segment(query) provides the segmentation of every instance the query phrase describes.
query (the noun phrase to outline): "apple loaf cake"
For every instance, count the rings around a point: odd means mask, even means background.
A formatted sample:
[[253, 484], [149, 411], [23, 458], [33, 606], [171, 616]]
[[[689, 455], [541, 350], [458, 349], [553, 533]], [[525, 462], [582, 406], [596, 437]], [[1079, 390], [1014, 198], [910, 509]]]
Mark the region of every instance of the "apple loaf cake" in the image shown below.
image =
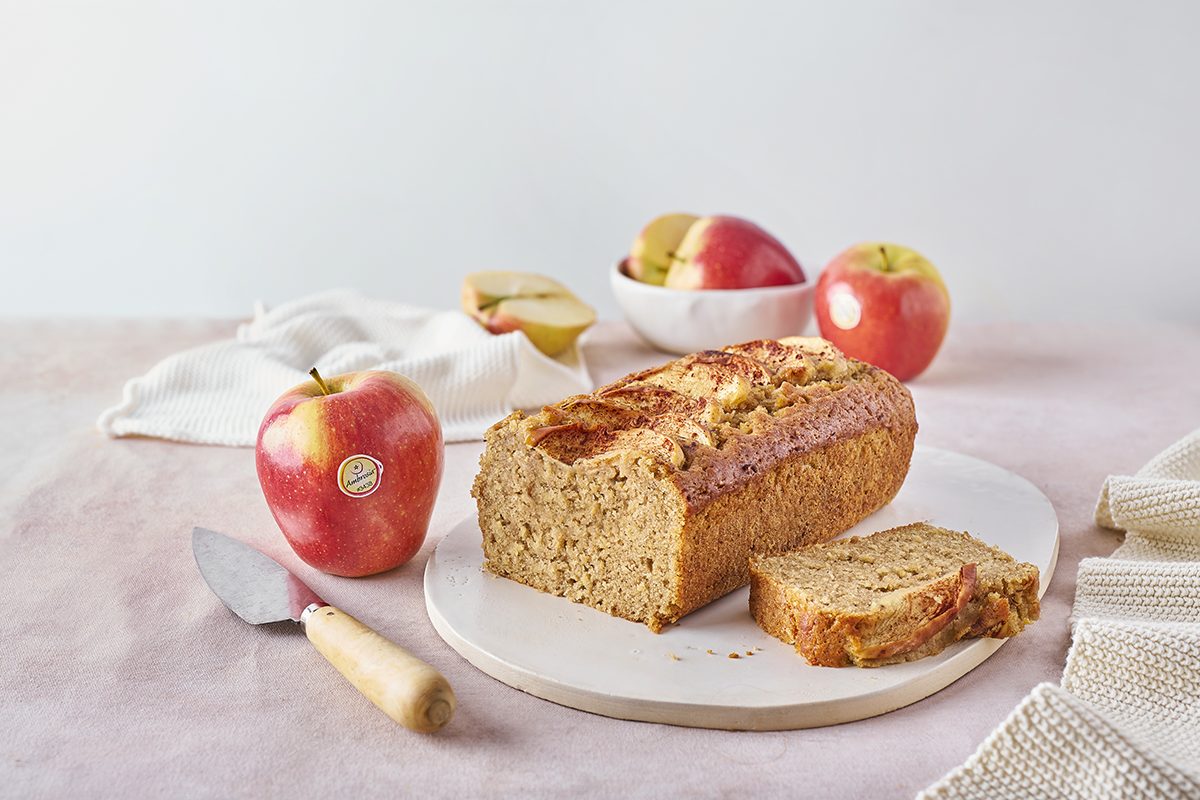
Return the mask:
[[476, 500], [487, 571], [660, 630], [665, 625], [747, 583], [751, 553], [772, 553], [833, 538], [891, 500], [906, 477], [917, 427], [910, 393], [896, 379], [878, 368], [847, 358], [822, 338], [793, 338], [752, 342], [694, 354], [625, 377], [585, 395], [572, 396], [531, 416], [517, 411], [490, 428], [472, 493]]
[[1010, 555], [963, 532], [918, 523], [873, 534], [809, 546], [787, 553], [751, 559], [750, 612], [767, 633], [791, 645], [813, 665], [871, 667], [932, 656], [960, 639], [972, 637], [1010, 638], [1039, 617], [1039, 571], [1035, 565], [1016, 562]]

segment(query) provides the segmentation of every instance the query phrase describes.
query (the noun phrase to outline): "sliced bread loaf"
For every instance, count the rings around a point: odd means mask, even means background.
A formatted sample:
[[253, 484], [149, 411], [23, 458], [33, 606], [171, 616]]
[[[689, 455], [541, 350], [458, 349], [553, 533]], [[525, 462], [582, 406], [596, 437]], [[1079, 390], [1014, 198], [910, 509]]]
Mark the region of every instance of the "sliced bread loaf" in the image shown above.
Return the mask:
[[768, 633], [790, 644], [814, 666], [875, 666], [913, 660], [938, 653], [963, 637], [1010, 637], [1039, 617], [1038, 569], [964, 533], [918, 523], [873, 534], [814, 545], [773, 556], [756, 557], [751, 560], [750, 610], [759, 625]]
[[474, 487], [487, 571], [660, 630], [691, 612], [747, 583], [749, 556], [830, 540], [894, 498], [907, 474], [917, 425], [910, 393], [886, 371], [846, 357], [823, 339], [797, 338], [755, 341], [697, 353], [630, 375], [588, 394], [571, 397], [530, 416], [518, 411], [489, 428]]

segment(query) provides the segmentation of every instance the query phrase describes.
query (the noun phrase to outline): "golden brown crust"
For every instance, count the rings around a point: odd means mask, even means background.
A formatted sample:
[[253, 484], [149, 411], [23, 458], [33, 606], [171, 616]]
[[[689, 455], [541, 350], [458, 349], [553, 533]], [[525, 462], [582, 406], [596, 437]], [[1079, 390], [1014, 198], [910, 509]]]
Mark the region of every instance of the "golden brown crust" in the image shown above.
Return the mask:
[[[757, 341], [687, 356], [622, 378], [587, 395], [573, 396], [530, 417], [515, 413], [491, 428], [473, 491], [479, 507], [488, 570], [646, 624], [656, 630], [749, 581], [748, 557], [830, 539], [891, 500], [907, 473], [917, 426], [909, 392], [886, 372], [844, 357], [823, 339]], [[654, 565], [647, 589], [635, 591], [637, 557]], [[605, 499], [585, 514], [576, 506], [586, 498]], [[547, 536], [570, 543], [566, 548], [546, 548]], [[570, 502], [542, 489], [553, 487]]]
[[[717, 496], [721, 496], [798, 455], [806, 455], [841, 443], [858, 439], [873, 431], [883, 430], [896, 432], [895, 444], [901, 446], [896, 463], [879, 465], [890, 470], [899, 469], [899, 483], [894, 474], [873, 476], [894, 488], [872, 511], [889, 501], [906, 475], [917, 426], [911, 397], [906, 388], [884, 371], [867, 365], [856, 380], [839, 389], [787, 408], [777, 415], [750, 413], [751, 433], [733, 433], [720, 449], [698, 448], [692, 455], [688, 470], [679, 472], [674, 479], [692, 509], [698, 511]], [[905, 441], [910, 442], [905, 454], [903, 446]]]
[[705, 504], [698, 507], [694, 498], [681, 491], [688, 510], [688, 526], [681, 550], [682, 575], [679, 602], [681, 616], [747, 583], [750, 578], [749, 559], [753, 554], [769, 554], [829, 540], [888, 503], [901, 487], [911, 458], [915, 423], [911, 427], [881, 428], [813, 450], [797, 452], [746, 479], [730, 481], [733, 487], [705, 497]]

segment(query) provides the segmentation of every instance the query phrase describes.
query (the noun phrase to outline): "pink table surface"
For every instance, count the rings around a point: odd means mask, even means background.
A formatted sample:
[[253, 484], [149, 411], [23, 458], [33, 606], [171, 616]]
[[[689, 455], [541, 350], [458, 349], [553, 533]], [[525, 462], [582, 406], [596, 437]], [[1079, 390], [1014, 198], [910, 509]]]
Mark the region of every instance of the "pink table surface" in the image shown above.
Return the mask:
[[[959, 764], [1037, 682], [1058, 679], [1069, 641], [1067, 620], [1079, 558], [1110, 553], [1119, 539], [1091, 523], [1095, 496], [1106, 474], [1133, 471], [1160, 449], [1200, 424], [1200, 326], [956, 325], [934, 368], [913, 383], [923, 443], [979, 456], [1028, 477], [1050, 497], [1059, 513], [1062, 541], [1058, 569], [1043, 603], [1043, 619], [961, 680], [920, 703], [876, 718], [827, 728], [789, 732], [737, 733], [618, 721], [564, 708], [512, 689], [475, 670], [439, 639], [426, 616], [421, 589], [424, 564], [441, 536], [473, 511], [468, 491], [481, 445], [448, 446], [445, 477], [427, 542], [413, 562], [382, 576], [354, 580], [325, 576], [300, 563], [283, 542], [261, 498], [251, 450], [181, 445], [151, 440], [107, 440], [93, 428], [98, 411], [119, 400], [122, 383], [173, 351], [233, 333], [230, 321], [6, 321], [0, 322], [0, 417], [6, 425], [0, 456], [0, 578], [4, 607], [0, 633], [0, 794], [8, 796], [148, 797], [152, 796], [287, 797], [572, 795], [907, 797]], [[442, 670], [458, 693], [459, 714], [438, 736], [420, 736], [396, 726], [345, 683], [292, 626], [251, 627], [240, 622], [215, 599], [196, 572], [189, 546], [194, 524], [236, 534], [291, 566], [319, 592]], [[622, 324], [604, 323], [591, 332], [586, 349], [594, 377], [600, 382], [665, 358], [641, 346]]]

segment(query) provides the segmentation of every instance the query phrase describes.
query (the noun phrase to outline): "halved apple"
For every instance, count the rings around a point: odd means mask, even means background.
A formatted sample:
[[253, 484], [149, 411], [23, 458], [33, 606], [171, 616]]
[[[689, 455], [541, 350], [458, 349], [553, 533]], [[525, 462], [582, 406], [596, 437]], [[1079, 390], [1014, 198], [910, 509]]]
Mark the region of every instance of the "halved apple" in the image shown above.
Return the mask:
[[469, 274], [464, 280], [461, 295], [462, 309], [491, 332], [497, 334], [521, 330], [537, 348], [548, 356], [554, 357], [569, 349], [580, 334], [595, 322], [596, 316], [593, 309], [581, 301], [564, 286], [556, 281], [538, 274], [504, 271], [487, 271]]
[[644, 228], [632, 245], [626, 268], [630, 277], [643, 282], [663, 286], [677, 249], [691, 226], [700, 219], [696, 215], [681, 213], [672, 213], [657, 217]]

